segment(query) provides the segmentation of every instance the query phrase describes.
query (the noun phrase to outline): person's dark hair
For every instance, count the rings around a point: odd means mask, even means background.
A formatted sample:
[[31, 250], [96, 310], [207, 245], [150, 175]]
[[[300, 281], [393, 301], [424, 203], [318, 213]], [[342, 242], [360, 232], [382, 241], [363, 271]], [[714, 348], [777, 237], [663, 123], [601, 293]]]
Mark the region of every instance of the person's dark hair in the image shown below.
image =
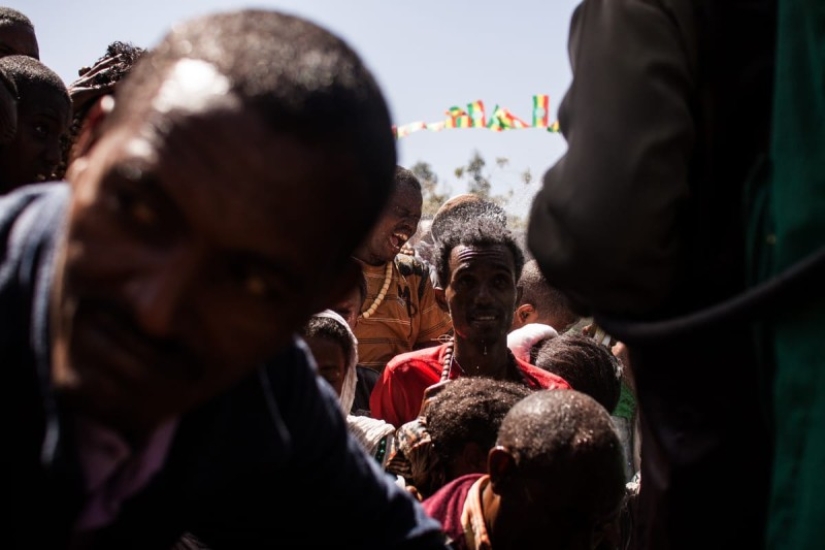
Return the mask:
[[287, 134], [312, 146], [329, 150], [339, 159], [353, 159], [355, 176], [363, 183], [353, 186], [358, 210], [352, 214], [353, 238], [364, 234], [376, 221], [394, 188], [393, 184], [397, 155], [390, 114], [385, 98], [375, 79], [356, 52], [344, 41], [329, 31], [305, 19], [271, 10], [247, 9], [202, 16], [176, 26], [155, 46], [139, 59], [130, 74], [115, 90], [115, 107], [100, 131], [126, 120], [140, 119], [172, 67], [183, 58], [208, 62], [230, 81], [230, 88], [274, 133]]
[[67, 134], [62, 141], [63, 160], [57, 171], [56, 177], [62, 178], [71, 159], [71, 150], [77, 140], [88, 112], [100, 97], [113, 93], [116, 85], [129, 73], [136, 62], [145, 52], [144, 48], [138, 47], [129, 42], [116, 41], [109, 44], [104, 55], [97, 59], [92, 66], [81, 68], [78, 72], [78, 78], [68, 86], [70, 96], [72, 100], [72, 120]]
[[496, 445], [508, 449], [515, 459], [517, 473], [524, 479], [545, 479], [549, 485], [556, 476], [573, 476], [587, 481], [587, 485], [595, 489], [576, 496], [596, 513], [609, 513], [617, 510], [624, 496], [625, 488], [624, 458], [620, 440], [609, 414], [596, 400], [584, 393], [575, 390], [555, 389], [535, 391], [514, 405], [502, 421]]
[[520, 299], [517, 303], [517, 307], [523, 304], [531, 304], [542, 317], [549, 316], [560, 319], [565, 319], [569, 321], [565, 326], [552, 327], [561, 332], [567, 327], [579, 320], [582, 317], [573, 311], [569, 298], [558, 289], [548, 284], [535, 259], [531, 259], [525, 262], [518, 284], [522, 291]]
[[34, 26], [31, 20], [24, 14], [19, 11], [9, 7], [0, 7], [0, 26], [9, 24], [26, 26], [33, 30], [34, 30]]
[[451, 226], [461, 226], [469, 221], [484, 217], [489, 218], [507, 228], [507, 217], [505, 209], [496, 203], [480, 196], [469, 194], [457, 196], [444, 203], [435, 214], [430, 225], [430, 233], [434, 241], [438, 241], [448, 231]]
[[70, 107], [71, 103], [66, 85], [56, 72], [37, 59], [24, 55], [12, 55], [0, 58], [0, 70], [16, 87], [18, 101], [25, 101], [28, 94], [32, 89], [43, 87], [52, 89], [65, 99], [66, 104]]
[[146, 51], [144, 48], [138, 47], [129, 42], [116, 41], [109, 44], [104, 55], [97, 59], [93, 65], [78, 70], [78, 78], [69, 87], [71, 92], [75, 90], [96, 90], [100, 93], [75, 99], [75, 94], [73, 94], [73, 107], [75, 119], [82, 119], [94, 100], [106, 93], [111, 93], [116, 85], [129, 73], [136, 62]]
[[488, 246], [503, 245], [511, 251], [514, 263], [514, 276], [517, 281], [520, 276], [524, 265], [524, 255], [521, 247], [517, 244], [509, 230], [498, 221], [490, 217], [483, 216], [466, 220], [463, 224], [447, 226], [445, 231], [436, 242], [436, 251], [435, 258], [437, 275], [442, 287], [446, 287], [450, 279], [450, 268], [449, 261], [452, 250], [458, 246]]
[[607, 347], [580, 333], [568, 332], [556, 337], [546, 339], [540, 345], [536, 354], [535, 366], [558, 375], [565, 379], [573, 389], [591, 396], [611, 414], [618, 405], [621, 391], [622, 368], [621, 363]]
[[464, 376], [451, 381], [437, 394], [431, 400], [427, 408], [426, 418], [428, 431], [433, 442], [434, 451], [443, 464], [447, 464], [458, 455], [467, 443], [474, 442], [484, 449], [489, 449], [494, 446], [501, 421], [513, 405], [534, 391], [523, 384], [509, 381], [477, 376]]
[[18, 90], [12, 79], [6, 76], [4, 72], [0, 69], [0, 146], [9, 143], [15, 139], [17, 128], [17, 104]]
[[353, 352], [353, 340], [345, 325], [330, 317], [318, 316], [313, 316], [309, 320], [301, 329], [300, 334], [304, 337], [322, 338], [335, 343], [341, 347], [345, 358], [350, 357]]
[[407, 186], [421, 193], [422, 189], [420, 181], [411, 170], [398, 165], [395, 172], [395, 179], [396, 187], [399, 188], [402, 186]]

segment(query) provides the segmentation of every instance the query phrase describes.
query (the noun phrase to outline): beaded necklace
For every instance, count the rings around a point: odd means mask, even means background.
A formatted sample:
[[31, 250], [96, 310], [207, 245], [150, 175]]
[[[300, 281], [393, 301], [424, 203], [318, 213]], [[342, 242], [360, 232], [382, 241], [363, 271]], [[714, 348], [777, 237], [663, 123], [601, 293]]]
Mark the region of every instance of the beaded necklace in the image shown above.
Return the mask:
[[383, 285], [379, 293], [373, 302], [367, 310], [361, 314], [361, 318], [367, 319], [374, 314], [385, 298], [391, 282], [392, 274], [393, 262], [391, 261], [386, 264], [385, 275]]
[[[442, 371], [440, 381], [442, 382], [450, 380], [450, 375], [453, 365], [457, 366], [463, 375], [468, 374], [455, 359], [454, 354], [454, 338], [450, 338], [447, 342], [442, 360]], [[514, 356], [508, 348], [507, 352], [508, 358], [508, 369], [510, 375], [515, 374], [518, 380], [526, 381], [525, 376], [518, 367]], [[480, 372], [480, 367], [476, 367], [475, 373]]]

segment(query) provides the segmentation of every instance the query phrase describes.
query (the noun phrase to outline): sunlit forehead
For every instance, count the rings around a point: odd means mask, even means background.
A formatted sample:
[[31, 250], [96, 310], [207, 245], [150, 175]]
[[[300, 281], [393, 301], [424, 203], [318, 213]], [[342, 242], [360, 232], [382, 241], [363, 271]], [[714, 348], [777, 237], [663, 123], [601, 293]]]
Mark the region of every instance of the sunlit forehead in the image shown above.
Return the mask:
[[166, 113], [176, 110], [182, 110], [195, 112], [204, 111], [219, 105], [229, 106], [239, 100], [229, 93], [231, 85], [230, 80], [218, 71], [215, 66], [205, 61], [193, 59], [183, 59], [176, 62], [165, 79], [152, 104], [159, 113]]
[[131, 139], [125, 146], [126, 151], [129, 156], [150, 160], [154, 160], [155, 156], [155, 149], [150, 144], [145, 137], [142, 136]]

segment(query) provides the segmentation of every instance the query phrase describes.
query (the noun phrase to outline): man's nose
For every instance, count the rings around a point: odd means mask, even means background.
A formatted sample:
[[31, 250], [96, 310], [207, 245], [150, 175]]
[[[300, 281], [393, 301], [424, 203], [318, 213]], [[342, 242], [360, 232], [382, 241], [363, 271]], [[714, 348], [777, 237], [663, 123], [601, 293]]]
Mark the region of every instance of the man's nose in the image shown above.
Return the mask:
[[493, 295], [491, 291], [492, 290], [490, 285], [486, 283], [481, 283], [483, 284], [478, 285], [475, 293], [474, 294], [476, 302], [479, 303], [486, 304], [492, 302]]
[[154, 262], [145, 270], [134, 277], [128, 284], [128, 292], [137, 322], [147, 334], [161, 338], [174, 335], [179, 328], [181, 317], [187, 309], [192, 307], [191, 300], [198, 282], [199, 264], [194, 253], [187, 251], [177, 251]]

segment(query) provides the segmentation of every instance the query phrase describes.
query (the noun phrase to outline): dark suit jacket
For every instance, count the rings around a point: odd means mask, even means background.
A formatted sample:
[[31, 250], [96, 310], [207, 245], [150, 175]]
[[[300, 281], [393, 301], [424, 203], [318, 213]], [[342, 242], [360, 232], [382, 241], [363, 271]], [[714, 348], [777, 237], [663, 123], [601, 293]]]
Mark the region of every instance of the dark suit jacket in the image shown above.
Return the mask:
[[[93, 548], [132, 549], [167, 549], [185, 532], [191, 532], [213, 549], [324, 547], [361, 548], [444, 548], [438, 524], [425, 517], [418, 503], [393, 483], [348, 435], [335, 395], [313, 372], [305, 344], [296, 337], [294, 344], [225, 394], [181, 418], [166, 463], [149, 485], [124, 503], [115, 522], [102, 530], [94, 540]], [[0, 199], [0, 354], [2, 358], [3, 496], [9, 511], [0, 516], [2, 548], [66, 548], [83, 502], [83, 481], [73, 443], [71, 415], [53, 394], [49, 379], [48, 295], [52, 280], [54, 244], [64, 218], [69, 191], [65, 184], [44, 184], [19, 190]]]

